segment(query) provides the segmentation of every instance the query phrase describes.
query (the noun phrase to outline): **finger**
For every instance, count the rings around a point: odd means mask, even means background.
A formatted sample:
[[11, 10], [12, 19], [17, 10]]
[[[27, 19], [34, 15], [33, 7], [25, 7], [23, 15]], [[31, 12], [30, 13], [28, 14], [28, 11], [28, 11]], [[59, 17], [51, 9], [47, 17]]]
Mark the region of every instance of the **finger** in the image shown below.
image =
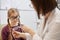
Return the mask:
[[13, 34], [14, 39], [15, 38], [19, 38], [21, 36], [18, 34]]

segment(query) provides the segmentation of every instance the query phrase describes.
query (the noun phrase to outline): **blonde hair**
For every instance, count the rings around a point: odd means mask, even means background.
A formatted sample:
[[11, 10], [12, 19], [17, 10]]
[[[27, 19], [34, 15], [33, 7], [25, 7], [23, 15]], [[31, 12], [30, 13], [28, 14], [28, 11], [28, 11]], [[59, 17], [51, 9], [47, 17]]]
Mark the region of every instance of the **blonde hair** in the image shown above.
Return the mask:
[[8, 11], [8, 16], [9, 18], [11, 14], [17, 12], [19, 15], [18, 9], [14, 8], [10, 8]]
[[8, 18], [8, 23], [9, 31], [8, 40], [13, 40], [12, 33], [12, 29], [9, 27], [11, 27], [9, 22], [9, 18], [13, 12], [14, 13], [17, 12], [19, 14], [18, 10], [15, 8], [10, 8], [8, 11], [8, 16], [7, 14]]

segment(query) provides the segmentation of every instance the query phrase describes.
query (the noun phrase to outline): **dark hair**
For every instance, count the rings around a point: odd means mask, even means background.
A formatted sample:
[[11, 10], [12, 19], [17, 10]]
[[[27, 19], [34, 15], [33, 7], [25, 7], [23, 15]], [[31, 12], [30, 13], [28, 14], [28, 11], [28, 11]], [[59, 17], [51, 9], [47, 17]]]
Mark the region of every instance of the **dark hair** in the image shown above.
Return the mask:
[[42, 8], [42, 12], [44, 13], [41, 14], [46, 15], [45, 14], [52, 11], [57, 5], [57, 4], [56, 0], [31, 0], [31, 1], [37, 12], [39, 18], [39, 14], [40, 14], [39, 12]]

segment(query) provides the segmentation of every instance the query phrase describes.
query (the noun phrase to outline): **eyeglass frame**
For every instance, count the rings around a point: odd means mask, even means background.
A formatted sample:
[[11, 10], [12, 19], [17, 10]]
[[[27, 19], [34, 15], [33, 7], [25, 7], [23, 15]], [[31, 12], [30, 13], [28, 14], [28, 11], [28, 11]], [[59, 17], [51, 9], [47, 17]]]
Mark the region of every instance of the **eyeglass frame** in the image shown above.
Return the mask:
[[11, 20], [18, 19], [21, 17], [19, 16], [17, 16], [16, 17], [12, 17], [8, 18]]

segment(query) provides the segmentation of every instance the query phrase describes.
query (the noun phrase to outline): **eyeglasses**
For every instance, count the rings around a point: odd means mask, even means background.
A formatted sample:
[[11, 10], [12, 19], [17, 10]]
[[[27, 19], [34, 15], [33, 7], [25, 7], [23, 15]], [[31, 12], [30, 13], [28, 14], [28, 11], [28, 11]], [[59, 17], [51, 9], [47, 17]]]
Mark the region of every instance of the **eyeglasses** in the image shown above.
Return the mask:
[[9, 18], [10, 20], [19, 19], [21, 17], [19, 16], [14, 16], [16, 17], [13, 16]]

